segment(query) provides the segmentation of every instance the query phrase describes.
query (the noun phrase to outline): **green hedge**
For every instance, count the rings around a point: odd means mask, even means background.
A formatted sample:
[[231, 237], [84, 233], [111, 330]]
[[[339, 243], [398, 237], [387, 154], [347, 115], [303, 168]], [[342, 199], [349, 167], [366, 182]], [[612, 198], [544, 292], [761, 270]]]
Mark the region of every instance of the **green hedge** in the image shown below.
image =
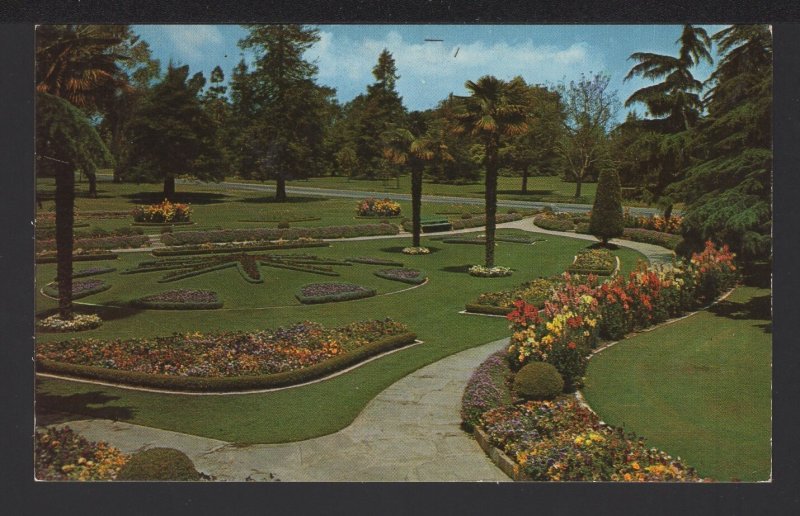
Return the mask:
[[209, 303], [189, 302], [185, 303], [169, 302], [154, 302], [146, 301], [143, 299], [137, 299], [130, 301], [129, 305], [139, 308], [161, 310], [195, 310], [218, 309], [222, 307], [223, 303], [221, 300], [213, 303]]
[[283, 263], [278, 262], [264, 261], [260, 260], [259, 263], [263, 264], [262, 265], [285, 269], [311, 273], [328, 276], [341, 276], [338, 272], [299, 266]]
[[360, 287], [365, 290], [354, 291], [328, 295], [318, 296], [304, 296], [302, 293], [302, 286], [301, 290], [296, 293], [295, 296], [302, 304], [319, 304], [352, 300], [372, 297], [376, 295], [376, 290], [364, 287]]
[[203, 274], [214, 271], [236, 266], [238, 262], [228, 262], [226, 263], [216, 265], [171, 276], [165, 278], [163, 277], [157, 280], [158, 283], [165, 283], [179, 280]]
[[346, 261], [349, 262], [361, 264], [383, 266], [394, 266], [403, 267], [404, 263], [391, 260], [378, 259], [366, 258], [356, 257], [358, 258], [347, 258]]
[[271, 250], [290, 249], [320, 247], [330, 247], [330, 244], [326, 242], [311, 242], [307, 243], [275, 244], [268, 244], [253, 246], [242, 246], [241, 248], [231, 247], [216, 249], [153, 249], [152, 255], [158, 257], [199, 255], [208, 254], [216, 254]]
[[181, 222], [132, 222], [131, 225], [137, 227], [162, 227], [181, 226], [185, 226], [194, 225], [196, 222], [188, 221]]
[[234, 262], [239, 273], [242, 278], [246, 281], [253, 284], [260, 284], [264, 282], [263, 274], [262, 276], [259, 270], [259, 279], [252, 279], [244, 269], [244, 267], [241, 262], [237, 261], [238, 262]]
[[113, 267], [107, 267], [100, 270], [94, 271], [78, 271], [73, 273], [73, 279], [78, 278], [88, 277], [97, 275], [104, 274], [116, 271], [117, 269]]
[[228, 377], [195, 377], [162, 375], [70, 364], [47, 360], [36, 360], [36, 372], [56, 374], [80, 378], [104, 381], [128, 385], [191, 392], [223, 392], [275, 388], [298, 384], [324, 377], [381, 353], [402, 347], [416, 341], [416, 333], [407, 333], [382, 339], [309, 367], [269, 375]]
[[[118, 258], [117, 254], [109, 252], [110, 253], [101, 253], [86, 255], [73, 255], [72, 262], [82, 261], [91, 261], [110, 260], [114, 260]], [[57, 263], [57, 256], [54, 255], [50, 256], [36, 257], [35, 262], [39, 264]]]
[[467, 312], [494, 315], [502, 315], [504, 316], [512, 312], [515, 309], [512, 307], [501, 307], [489, 305], [470, 304], [466, 304], [465, 309]]
[[[73, 293], [72, 299], [79, 299], [91, 295], [105, 291], [111, 288], [110, 284], [105, 283], [93, 289], [88, 290], [78, 294]], [[44, 293], [51, 297], [58, 298], [59, 296], [57, 283], [53, 282], [46, 285], [42, 289]]]
[[386, 279], [405, 283], [415, 285], [422, 284], [426, 280], [426, 276], [425, 271], [419, 269], [419, 274], [413, 278], [402, 278], [388, 274], [384, 273], [385, 272], [380, 270], [373, 273], [373, 274], [379, 277]]

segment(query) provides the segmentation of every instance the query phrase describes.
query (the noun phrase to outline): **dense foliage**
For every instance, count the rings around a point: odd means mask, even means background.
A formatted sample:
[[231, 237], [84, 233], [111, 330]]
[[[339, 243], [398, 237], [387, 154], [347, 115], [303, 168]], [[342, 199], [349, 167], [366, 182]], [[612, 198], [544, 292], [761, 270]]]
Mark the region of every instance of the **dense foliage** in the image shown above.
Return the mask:
[[47, 428], [36, 432], [35, 441], [35, 479], [40, 480], [51, 481], [56, 480], [79, 481], [102, 480], [112, 480], [116, 479], [120, 470], [129, 460], [129, 456], [122, 453], [117, 449], [104, 442], [91, 442], [76, 433], [67, 425], [60, 428]]

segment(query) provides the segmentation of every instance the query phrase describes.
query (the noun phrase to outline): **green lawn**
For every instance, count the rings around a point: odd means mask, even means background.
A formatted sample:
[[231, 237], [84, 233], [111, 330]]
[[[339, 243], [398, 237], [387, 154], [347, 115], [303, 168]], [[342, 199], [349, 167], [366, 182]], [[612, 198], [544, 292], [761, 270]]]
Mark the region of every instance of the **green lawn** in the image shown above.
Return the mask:
[[649, 444], [681, 457], [702, 475], [721, 481], [737, 479], [744, 481], [768, 480], [771, 469], [771, 375], [772, 343], [770, 329], [770, 289], [747, 286], [739, 288], [724, 302], [686, 319], [628, 339], [599, 354], [590, 361], [584, 396], [606, 423], [622, 426], [647, 438]]
[[[390, 317], [408, 324], [426, 343], [385, 357], [339, 377], [308, 386], [271, 393], [227, 396], [189, 396], [146, 393], [40, 378], [36, 401], [41, 423], [75, 418], [104, 417], [242, 443], [293, 441], [331, 433], [349, 424], [372, 398], [396, 380], [425, 365], [462, 350], [508, 336], [507, 322], [503, 319], [458, 314], [465, 304], [484, 291], [508, 287], [536, 277], [561, 273], [569, 264], [577, 251], [587, 246], [587, 241], [547, 236], [545, 241], [533, 245], [498, 243], [496, 263], [518, 269], [513, 276], [505, 278], [473, 278], [465, 272], [467, 266], [482, 262], [483, 246], [448, 244], [423, 238], [423, 244], [435, 250], [431, 255], [411, 257], [398, 252], [411, 241], [409, 237], [367, 241], [335, 242], [331, 248], [308, 249], [310, 253], [329, 257], [368, 256], [398, 259], [408, 266], [424, 269], [431, 279], [427, 285], [395, 295], [317, 306], [303, 306], [292, 297], [294, 286], [308, 282], [345, 280], [376, 287], [381, 292], [406, 288], [404, 284], [375, 277], [371, 272], [379, 267], [362, 265], [349, 268], [347, 277], [337, 278], [263, 267], [264, 284], [248, 284], [231, 269], [165, 284], [154, 283], [158, 272], [135, 275], [110, 274], [99, 276], [113, 285], [110, 290], [80, 300], [88, 302], [118, 304], [147, 293], [179, 287], [213, 288], [219, 291], [230, 310], [173, 312], [106, 308], [100, 310], [106, 321], [101, 328], [79, 334], [40, 334], [39, 339], [50, 340], [81, 336], [103, 338], [168, 335], [173, 332], [263, 329], [309, 319], [333, 326], [356, 320]], [[149, 257], [143, 253], [123, 255], [114, 262], [91, 262], [77, 265], [112, 264], [121, 269]], [[616, 251], [627, 271], [643, 256], [624, 248]], [[37, 281], [52, 281], [55, 265], [37, 266]], [[52, 309], [56, 302], [37, 295], [38, 310]], [[276, 299], [292, 306], [276, 308]], [[520, 232], [503, 230], [501, 234], [513, 235]]]

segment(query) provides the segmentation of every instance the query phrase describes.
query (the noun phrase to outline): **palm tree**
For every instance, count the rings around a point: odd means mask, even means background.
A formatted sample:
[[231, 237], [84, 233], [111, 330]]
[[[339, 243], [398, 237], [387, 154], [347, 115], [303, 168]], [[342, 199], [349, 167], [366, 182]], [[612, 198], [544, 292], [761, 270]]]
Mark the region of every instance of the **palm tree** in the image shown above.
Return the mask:
[[[89, 115], [103, 112], [114, 100], [116, 93], [121, 90], [126, 91], [130, 89], [124, 74], [117, 64], [129, 58], [115, 52], [130, 36], [128, 26], [98, 25], [41, 25], [36, 32], [36, 91], [63, 98]], [[96, 176], [94, 172], [84, 171], [89, 181], [89, 196], [96, 196]]]
[[57, 271], [57, 277], [59, 296], [59, 315], [62, 320], [72, 319], [72, 269], [74, 202], [74, 172], [77, 166], [93, 174], [97, 166], [111, 162], [111, 157], [106, 147], [84, 113], [63, 99], [41, 92], [36, 96], [36, 153], [38, 173], [47, 172], [55, 176]]
[[463, 111], [457, 115], [456, 132], [468, 132], [482, 143], [484, 148], [486, 232], [485, 267], [493, 267], [496, 223], [497, 197], [498, 153], [504, 138], [522, 134], [528, 130], [525, 92], [520, 88], [518, 83], [509, 83], [491, 76], [483, 76], [477, 82], [467, 81], [464, 86], [470, 91], [471, 95], [465, 98], [462, 107]]
[[645, 104], [654, 119], [636, 121], [644, 128], [663, 136], [660, 146], [660, 163], [658, 177], [652, 189], [659, 202], [664, 208], [664, 217], [669, 219], [672, 209], [672, 199], [662, 195], [669, 184], [680, 178], [683, 170], [688, 164], [684, 142], [679, 133], [691, 130], [699, 121], [704, 105], [700, 94], [704, 83], [694, 78], [691, 69], [702, 61], [713, 62], [709, 50], [712, 42], [704, 28], [685, 24], [680, 38], [675, 42], [680, 44], [678, 57], [649, 53], [634, 53], [628, 58], [639, 62], [625, 76], [625, 82], [637, 75], [650, 80], [663, 80], [659, 83], [636, 90], [627, 100], [624, 106], [629, 107], [637, 102]]

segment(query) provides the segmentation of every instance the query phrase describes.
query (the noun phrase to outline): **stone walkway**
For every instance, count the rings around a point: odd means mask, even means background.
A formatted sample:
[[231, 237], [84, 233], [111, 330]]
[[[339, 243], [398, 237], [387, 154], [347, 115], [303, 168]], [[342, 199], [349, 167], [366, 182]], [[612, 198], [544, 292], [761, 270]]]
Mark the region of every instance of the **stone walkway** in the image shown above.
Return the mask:
[[371, 401], [351, 425], [336, 433], [321, 437], [292, 443], [237, 446], [222, 441], [108, 420], [71, 421], [68, 425], [89, 439], [106, 441], [128, 453], [152, 447], [173, 447], [184, 451], [195, 463], [198, 470], [224, 481], [263, 480], [300, 481], [510, 481], [508, 477], [495, 467], [476, 442], [460, 429], [460, 401], [465, 384], [475, 367], [489, 355], [506, 345], [507, 340], [503, 339], [455, 354], [420, 369], [390, 386]]

